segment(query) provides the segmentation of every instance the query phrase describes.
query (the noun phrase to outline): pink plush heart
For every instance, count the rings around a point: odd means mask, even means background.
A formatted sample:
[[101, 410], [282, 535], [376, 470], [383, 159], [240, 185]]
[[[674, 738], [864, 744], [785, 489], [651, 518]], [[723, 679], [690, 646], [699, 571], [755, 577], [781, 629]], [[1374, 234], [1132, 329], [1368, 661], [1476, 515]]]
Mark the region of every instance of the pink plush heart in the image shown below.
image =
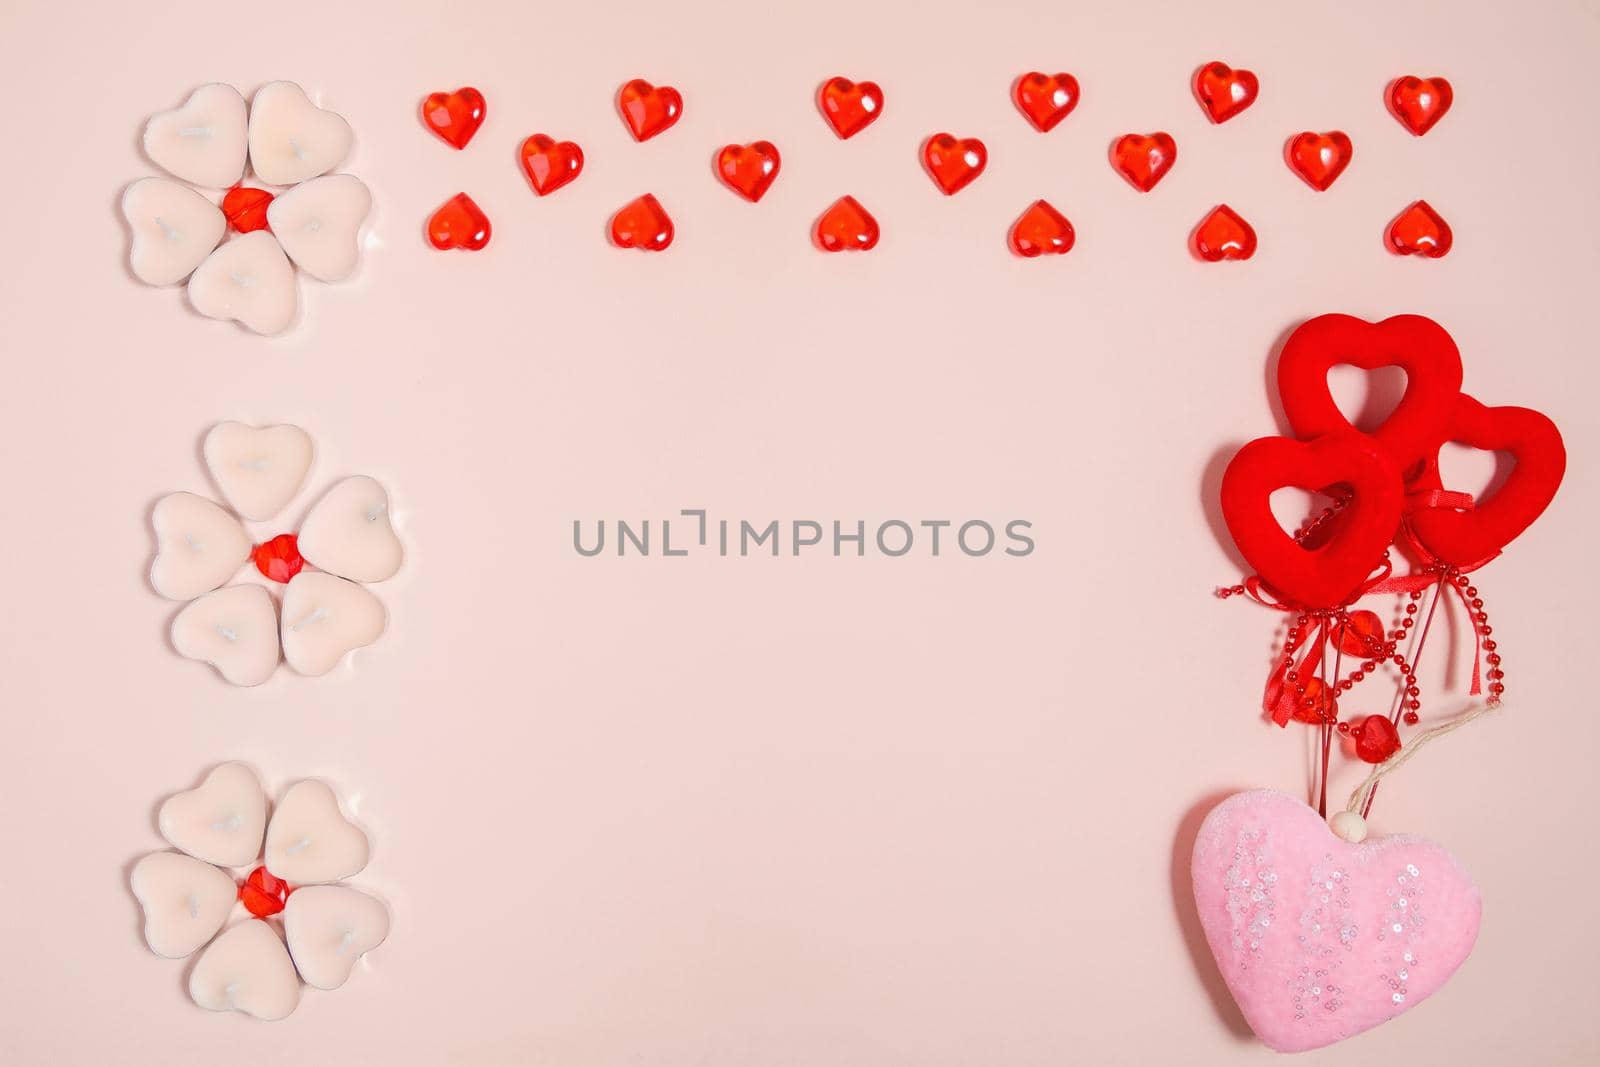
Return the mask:
[[1279, 1052], [1297, 1052], [1329, 1045], [1392, 1019], [1437, 991], [1472, 951], [1479, 925], [1482, 904], [1477, 889], [1449, 853], [1435, 843], [1413, 836], [1390, 836], [1352, 845], [1336, 837], [1313, 809], [1283, 793], [1263, 790], [1235, 794], [1209, 813], [1199, 831], [1192, 862], [1193, 890], [1202, 927], [1227, 985], [1247, 1022], [1264, 1043]]

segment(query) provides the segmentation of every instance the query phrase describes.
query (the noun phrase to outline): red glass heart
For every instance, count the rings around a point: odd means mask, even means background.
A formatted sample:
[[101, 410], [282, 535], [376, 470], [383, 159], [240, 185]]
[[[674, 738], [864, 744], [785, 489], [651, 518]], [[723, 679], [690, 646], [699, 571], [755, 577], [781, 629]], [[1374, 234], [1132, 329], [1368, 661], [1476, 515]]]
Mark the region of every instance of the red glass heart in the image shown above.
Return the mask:
[[1443, 489], [1436, 452], [1414, 488], [1406, 527], [1424, 550], [1435, 558], [1462, 568], [1490, 559], [1530, 526], [1552, 501], [1565, 473], [1566, 455], [1561, 433], [1552, 421], [1539, 412], [1519, 407], [1487, 407], [1463, 393], [1454, 400], [1445, 433], [1446, 440], [1474, 448], [1511, 454], [1516, 464], [1501, 486], [1463, 510], [1435, 504], [1433, 490]]
[[1068, 219], [1045, 200], [1041, 199], [1034, 202], [1014, 224], [1009, 233], [1009, 244], [1017, 254], [1027, 258], [1033, 258], [1045, 254], [1066, 254], [1075, 244], [1075, 231]]
[[947, 133], [936, 133], [923, 144], [923, 160], [929, 174], [946, 195], [952, 195], [968, 185], [982, 173], [987, 163], [987, 150], [982, 141], [976, 138], [958, 139]]
[[1176, 147], [1174, 139], [1163, 131], [1147, 135], [1127, 134], [1117, 139], [1111, 148], [1111, 164], [1136, 188], [1143, 192], [1150, 192], [1176, 162]]
[[1203, 260], [1210, 262], [1226, 260], [1244, 260], [1253, 257], [1257, 247], [1257, 235], [1246, 220], [1225, 203], [1214, 208], [1193, 231], [1191, 242], [1194, 252]]
[[1438, 77], [1424, 79], [1409, 75], [1397, 79], [1389, 86], [1387, 101], [1390, 111], [1410, 132], [1419, 137], [1428, 132], [1444, 115], [1453, 104], [1453, 90], [1446, 78]]
[[619, 247], [650, 251], [664, 250], [672, 243], [675, 233], [672, 221], [658, 200], [651, 194], [647, 193], [631, 201], [616, 213], [611, 220], [611, 234], [613, 242]]
[[1322, 133], [1307, 131], [1292, 137], [1286, 148], [1286, 160], [1291, 169], [1316, 190], [1325, 192], [1347, 167], [1353, 155], [1353, 146], [1349, 137], [1341, 131]]
[[1069, 73], [1046, 74], [1041, 72], [1031, 72], [1022, 76], [1013, 87], [1013, 98], [1021, 112], [1040, 132], [1049, 132], [1077, 106], [1080, 94], [1078, 80]]
[[[1278, 598], [1295, 607], [1315, 609], [1339, 607], [1351, 599], [1380, 562], [1399, 525], [1405, 492], [1397, 471], [1373, 439], [1354, 431], [1321, 436], [1309, 442], [1276, 437], [1253, 440], [1238, 451], [1223, 472], [1221, 503], [1224, 520], [1242, 556]], [[1344, 506], [1326, 525], [1327, 537], [1314, 548], [1297, 543], [1279, 524], [1271, 509], [1271, 493], [1288, 486], [1313, 491], [1333, 490], [1349, 498]]]
[[1255, 74], [1247, 70], [1236, 70], [1221, 62], [1211, 62], [1199, 68], [1194, 75], [1193, 88], [1196, 97], [1214, 124], [1220, 124], [1240, 113], [1254, 102], [1258, 95], [1259, 83]]
[[875, 82], [867, 81], [856, 83], [842, 77], [834, 77], [823, 84], [819, 92], [819, 106], [823, 115], [841, 139], [848, 139], [875, 121], [881, 115], [883, 106], [883, 92]]
[[1366, 716], [1352, 727], [1350, 734], [1354, 741], [1356, 755], [1365, 762], [1375, 764], [1381, 763], [1400, 749], [1401, 745], [1396, 727], [1387, 716], [1376, 714]]
[[447, 143], [459, 150], [465, 148], [483, 123], [486, 112], [486, 103], [482, 94], [473, 87], [463, 87], [452, 93], [436, 92], [429, 94], [422, 103], [421, 114], [425, 125]]
[[1327, 381], [1330, 368], [1341, 363], [1369, 371], [1384, 367], [1400, 367], [1406, 374], [1405, 392], [1388, 418], [1371, 433], [1401, 474], [1412, 477], [1437, 453], [1463, 373], [1459, 352], [1449, 334], [1434, 321], [1418, 315], [1399, 315], [1374, 324], [1348, 315], [1330, 314], [1310, 319], [1295, 330], [1286, 341], [1279, 358], [1277, 381], [1285, 416], [1296, 434], [1305, 438], [1354, 429], [1334, 401]]
[[682, 114], [682, 97], [677, 90], [668, 86], [655, 87], [642, 79], [634, 79], [623, 85], [619, 92], [618, 105], [625, 122], [635, 139], [640, 142], [650, 139], [674, 125]]
[[1386, 241], [1392, 251], [1401, 255], [1415, 255], [1427, 258], [1440, 258], [1449, 253], [1453, 245], [1453, 233], [1447, 222], [1424, 200], [1417, 200], [1392, 221], [1386, 233]]
[[1363, 609], [1348, 613], [1348, 623], [1335, 623], [1332, 632], [1332, 636], [1338, 647], [1345, 655], [1361, 658], [1375, 658], [1374, 641], [1380, 650], [1385, 634], [1385, 629], [1381, 619], [1375, 612]]
[[877, 221], [853, 196], [846, 195], [838, 200], [825, 211], [816, 224], [814, 235], [817, 244], [824, 251], [831, 252], [871, 250], [878, 242], [880, 233]]
[[491, 236], [491, 227], [488, 217], [466, 193], [462, 192], [445, 202], [428, 220], [427, 233], [431, 244], [437, 249], [446, 250], [457, 248], [467, 250], [479, 250], [486, 246]]
[[222, 211], [228, 223], [236, 232], [246, 233], [269, 228], [267, 208], [275, 198], [273, 194], [263, 189], [240, 186], [234, 186], [225, 193], [222, 203]]
[[536, 193], [541, 196], [550, 194], [578, 177], [584, 165], [584, 157], [580, 146], [571, 141], [556, 141], [547, 135], [535, 134], [525, 139], [520, 150], [523, 167]]
[[298, 550], [297, 539], [294, 534], [282, 534], [255, 546], [252, 552], [253, 561], [262, 575], [275, 582], [287, 583], [304, 567], [304, 561]]
[[1313, 678], [1305, 682], [1305, 691], [1296, 697], [1290, 717], [1296, 721], [1313, 725], [1320, 725], [1335, 721], [1337, 717], [1337, 696], [1321, 679]]
[[283, 911], [290, 890], [288, 883], [270, 874], [264, 866], [257, 866], [248, 876], [239, 891], [239, 899], [250, 913], [259, 918], [265, 918]]
[[777, 177], [781, 164], [778, 150], [769, 141], [758, 141], [743, 146], [730, 144], [721, 149], [717, 158], [717, 174], [725, 184], [751, 202], [760, 201]]

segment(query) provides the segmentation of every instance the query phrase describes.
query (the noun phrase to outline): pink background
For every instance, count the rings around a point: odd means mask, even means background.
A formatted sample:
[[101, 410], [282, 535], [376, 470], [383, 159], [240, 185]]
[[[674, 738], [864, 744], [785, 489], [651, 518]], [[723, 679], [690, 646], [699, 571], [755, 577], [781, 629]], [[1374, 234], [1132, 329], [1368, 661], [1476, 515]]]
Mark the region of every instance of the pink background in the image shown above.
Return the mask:
[[[1255, 708], [1276, 619], [1209, 593], [1238, 569], [1215, 535], [1212, 500], [1225, 454], [1275, 426], [1264, 370], [1284, 331], [1312, 313], [1428, 313], [1454, 332], [1481, 400], [1540, 406], [1565, 430], [1573, 464], [1560, 500], [1481, 580], [1508, 656], [1509, 708], [1410, 765], [1376, 805], [1377, 829], [1425, 833], [1450, 847], [1482, 886], [1486, 924], [1475, 956], [1429, 1004], [1307, 1063], [1592, 1063], [1598, 1052], [1592, 780], [1600, 724], [1592, 713], [1593, 550], [1596, 227], [1592, 4], [1227, 4], [631, 4], [9, 3], [0, 15], [0, 84], [9, 120], [0, 449], [5, 458], [0, 855], [0, 1061], [27, 1064], [545, 1063], [557, 1065], [1228, 1063], [1267, 1058], [1222, 992], [1187, 902], [1188, 843], [1203, 811], [1239, 786], [1306, 787], [1306, 737], [1264, 726]], [[208, 490], [197, 442], [223, 418], [300, 423], [320, 445], [312, 487], [361, 471], [389, 486], [410, 557], [382, 595], [392, 632], [333, 676], [236, 691], [166, 645], [172, 607], [147, 588], [150, 504], [169, 489]], [[154, 806], [228, 757], [254, 764], [274, 791], [307, 774], [328, 777], [374, 837], [373, 861], [356, 881], [391, 902], [395, 932], [341, 991], [315, 993], [277, 1025], [199, 1011], [181, 990], [185, 968], [143, 947], [127, 866], [155, 846]], [[136, 148], [143, 121], [209, 79], [253, 88], [289, 77], [352, 121], [359, 142], [347, 166], [375, 191], [370, 247], [354, 283], [304, 286], [305, 322], [265, 342], [129, 279], [117, 199], [128, 181], [154, 172]], [[570, 548], [571, 520], [663, 518], [689, 506], [734, 519], [1033, 519], [1039, 548], [1030, 558], [580, 559]], [[846, 144], [817, 117], [814, 90], [832, 73], [879, 80], [889, 99], [881, 122]], [[990, 171], [953, 200], [939, 195], [916, 161], [921, 139], [941, 128], [988, 141]], [[1074, 71], [1084, 102], [1051, 136], [1034, 133], [1008, 101], [1011, 80], [1030, 68]], [[1386, 80], [1406, 72], [1450, 76], [1457, 107], [1427, 138], [1413, 139], [1382, 108]], [[613, 110], [615, 89], [633, 75], [681, 88], [686, 117], [657, 141], [632, 144]], [[536, 129], [581, 141], [589, 167], [573, 186], [539, 201], [515, 166], [515, 146]], [[711, 177], [716, 147], [763, 137], [781, 146], [784, 172], [760, 206], [740, 202]], [[1215, 57], [1258, 72], [1262, 98], [1238, 120], [1210, 128], [1187, 88], [1194, 68]], [[1113, 136], [1158, 128], [1178, 138], [1179, 164], [1151, 196], [1136, 195], [1105, 162]], [[1281, 162], [1285, 138], [1301, 129], [1348, 131], [1356, 161], [1328, 194], [1313, 194]], [[426, 213], [463, 188], [492, 214], [496, 237], [483, 254], [438, 254], [420, 238]], [[848, 191], [879, 215], [885, 237], [868, 256], [823, 256], [807, 242], [816, 214]], [[602, 238], [611, 211], [646, 189], [663, 199], [680, 235], [665, 255], [622, 253]], [[1190, 228], [1223, 199], [1258, 227], [1262, 250], [1247, 264], [1202, 265], [1184, 249]], [[486, 92], [491, 117], [464, 154], [420, 127], [421, 95], [468, 82]], [[1436, 263], [1386, 255], [1382, 227], [1420, 195], [1456, 227], [1456, 252]], [[1075, 221], [1078, 248], [1049, 262], [1012, 258], [1005, 229], [1039, 195]]]

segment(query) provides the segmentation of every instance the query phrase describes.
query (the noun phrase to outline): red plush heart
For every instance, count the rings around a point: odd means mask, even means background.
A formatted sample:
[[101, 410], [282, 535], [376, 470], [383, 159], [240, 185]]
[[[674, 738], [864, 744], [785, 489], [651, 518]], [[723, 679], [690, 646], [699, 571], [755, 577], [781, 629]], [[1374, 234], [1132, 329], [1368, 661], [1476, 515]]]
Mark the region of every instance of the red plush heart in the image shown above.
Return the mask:
[[1249, 70], [1236, 70], [1220, 62], [1211, 62], [1198, 69], [1193, 80], [1194, 93], [1213, 122], [1219, 124], [1240, 113], [1256, 100], [1259, 86], [1257, 76]]
[[1226, 204], [1221, 204], [1209, 213], [1192, 234], [1191, 243], [1196, 254], [1205, 261], [1242, 260], [1252, 258], [1257, 248], [1257, 234], [1246, 220]]
[[1391, 83], [1387, 97], [1389, 107], [1394, 116], [1416, 136], [1422, 136], [1438, 122], [1449, 109], [1453, 101], [1453, 93], [1450, 83], [1442, 77], [1424, 79], [1413, 76], [1404, 76]]
[[1127, 134], [1115, 140], [1111, 152], [1111, 163], [1129, 182], [1142, 192], [1149, 192], [1171, 168], [1176, 158], [1175, 140], [1165, 132], [1157, 132], [1149, 135]]
[[717, 174], [725, 184], [751, 202], [759, 201], [777, 177], [781, 164], [778, 150], [769, 141], [759, 141], [746, 145], [727, 145], [720, 150], [717, 159]]
[[446, 201], [430, 218], [427, 225], [427, 234], [434, 247], [441, 250], [460, 249], [475, 251], [484, 248], [492, 235], [489, 218], [464, 191]]
[[682, 96], [677, 90], [668, 86], [655, 87], [643, 79], [634, 79], [624, 84], [619, 92], [618, 105], [625, 122], [635, 139], [640, 142], [650, 139], [674, 125], [682, 114]]
[[835, 77], [824, 83], [819, 92], [819, 106], [826, 119], [841, 139], [848, 139], [875, 121], [881, 116], [884, 100], [882, 90], [875, 82], [867, 81], [856, 83], [842, 77]]
[[421, 114], [426, 126], [447, 143], [459, 150], [467, 145], [484, 121], [487, 105], [482, 94], [473, 87], [464, 87], [452, 93], [435, 92], [427, 96], [421, 105]]
[[521, 157], [524, 168], [535, 191], [541, 196], [548, 195], [575, 179], [582, 171], [584, 159], [580, 146], [571, 141], [557, 142], [547, 135], [535, 134], [527, 138], [521, 146]]
[[647, 193], [628, 203], [614, 215], [611, 224], [612, 241], [619, 247], [638, 249], [642, 251], [662, 251], [671, 244], [675, 233], [673, 223], [658, 200], [651, 194]]
[[923, 159], [929, 174], [946, 195], [953, 195], [976, 179], [985, 169], [987, 162], [987, 150], [982, 141], [976, 138], [958, 139], [947, 133], [937, 133], [926, 141], [923, 148]]
[[1462, 364], [1455, 343], [1440, 325], [1420, 315], [1399, 315], [1374, 324], [1348, 315], [1328, 314], [1306, 321], [1289, 336], [1280, 355], [1277, 378], [1285, 415], [1295, 433], [1304, 439], [1353, 428], [1335, 402], [1328, 385], [1328, 372], [1336, 364], [1345, 364], [1369, 371], [1392, 366], [1403, 369], [1407, 378], [1403, 397], [1384, 423], [1371, 434], [1396, 466], [1406, 477], [1414, 477], [1443, 441], [1451, 407], [1462, 382]]
[[1348, 165], [1353, 155], [1353, 146], [1349, 137], [1341, 131], [1322, 133], [1307, 131], [1292, 137], [1286, 148], [1286, 162], [1299, 176], [1318, 191], [1326, 191]]
[[816, 224], [814, 235], [818, 247], [827, 252], [864, 251], [872, 249], [879, 241], [879, 226], [875, 218], [852, 196], [845, 195], [838, 200], [825, 211]]
[[[1308, 443], [1279, 437], [1257, 439], [1243, 446], [1226, 467], [1221, 486], [1221, 504], [1225, 522], [1243, 557], [1278, 598], [1295, 607], [1317, 609], [1341, 606], [1353, 598], [1380, 563], [1397, 530], [1404, 501], [1404, 488], [1394, 467], [1373, 439], [1352, 430], [1320, 437]], [[1327, 531], [1315, 547], [1304, 547], [1282, 529], [1272, 511], [1270, 497], [1276, 490], [1289, 487], [1332, 492], [1348, 499], [1341, 510], [1318, 532]]]
[[1453, 244], [1453, 233], [1447, 222], [1424, 200], [1417, 200], [1391, 223], [1386, 233], [1386, 240], [1392, 251], [1401, 255], [1416, 255], [1428, 258], [1441, 258], [1449, 252]]
[[1008, 236], [1011, 247], [1020, 257], [1033, 258], [1045, 254], [1066, 254], [1075, 244], [1075, 231], [1069, 220], [1045, 200], [1041, 199], [1034, 202], [1013, 226]]
[[1048, 75], [1041, 72], [1030, 72], [1019, 79], [1013, 88], [1013, 97], [1018, 107], [1033, 125], [1042, 132], [1049, 132], [1077, 106], [1079, 99], [1079, 84], [1073, 75], [1064, 72]]
[[1444, 489], [1435, 453], [1413, 490], [1407, 527], [1424, 550], [1446, 563], [1465, 567], [1492, 557], [1530, 526], [1552, 501], [1565, 473], [1566, 457], [1562, 436], [1552, 421], [1539, 412], [1519, 407], [1487, 407], [1464, 393], [1456, 398], [1446, 430], [1446, 440], [1479, 449], [1510, 453], [1516, 464], [1502, 485], [1464, 511], [1436, 502], [1433, 491]]

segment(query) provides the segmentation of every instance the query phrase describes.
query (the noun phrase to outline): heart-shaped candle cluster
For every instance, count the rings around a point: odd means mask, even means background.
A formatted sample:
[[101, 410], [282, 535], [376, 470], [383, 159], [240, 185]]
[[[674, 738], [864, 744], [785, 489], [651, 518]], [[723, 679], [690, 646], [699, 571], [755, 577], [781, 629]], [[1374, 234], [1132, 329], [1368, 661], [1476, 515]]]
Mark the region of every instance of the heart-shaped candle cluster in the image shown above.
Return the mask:
[[[150, 573], [152, 586], [163, 597], [188, 602], [171, 622], [171, 644], [183, 656], [209, 663], [229, 682], [248, 687], [267, 681], [282, 658], [296, 673], [324, 675], [351, 651], [374, 642], [386, 628], [387, 610], [366, 585], [387, 580], [398, 571], [404, 553], [391, 523], [388, 495], [376, 480], [361, 474], [340, 480], [309, 508], [297, 534], [277, 532], [257, 543], [243, 522], [264, 523], [284, 511], [303, 486], [313, 459], [313, 442], [303, 430], [289, 425], [258, 427], [225, 421], [208, 432], [202, 450], [213, 481], [234, 511], [190, 492], [174, 492], [159, 499], [151, 514], [158, 549]], [[256, 572], [259, 581], [230, 584], [247, 567]], [[282, 585], [281, 603], [268, 589]]]
[[[314, 104], [297, 84], [280, 80], [261, 87], [249, 105], [233, 86], [211, 83], [196, 90], [182, 106], [149, 119], [143, 140], [146, 156], [177, 179], [143, 177], [126, 188], [120, 204], [131, 233], [129, 261], [133, 275], [151, 286], [174, 286], [186, 280], [190, 306], [207, 317], [234, 321], [259, 334], [278, 334], [293, 322], [299, 302], [294, 267], [320, 282], [341, 282], [354, 272], [359, 254], [359, 231], [371, 208], [370, 192], [360, 180], [348, 174], [330, 174], [348, 155], [353, 134], [343, 118]], [[220, 205], [192, 187], [224, 191]], [[248, 166], [253, 178], [272, 189], [243, 185]]]
[[145, 941], [156, 955], [175, 960], [200, 951], [187, 980], [192, 1000], [213, 1011], [234, 1010], [265, 1020], [283, 1019], [298, 1006], [302, 982], [319, 989], [337, 989], [349, 978], [358, 960], [388, 937], [390, 916], [381, 900], [341, 883], [366, 868], [369, 852], [367, 836], [344, 815], [331, 788], [317, 780], [301, 780], [286, 791], [268, 818], [268, 801], [253, 770], [240, 763], [222, 763], [197, 788], [170, 796], [158, 812], [160, 834], [175, 850], [150, 853], [134, 864], [130, 887], [143, 912]]

